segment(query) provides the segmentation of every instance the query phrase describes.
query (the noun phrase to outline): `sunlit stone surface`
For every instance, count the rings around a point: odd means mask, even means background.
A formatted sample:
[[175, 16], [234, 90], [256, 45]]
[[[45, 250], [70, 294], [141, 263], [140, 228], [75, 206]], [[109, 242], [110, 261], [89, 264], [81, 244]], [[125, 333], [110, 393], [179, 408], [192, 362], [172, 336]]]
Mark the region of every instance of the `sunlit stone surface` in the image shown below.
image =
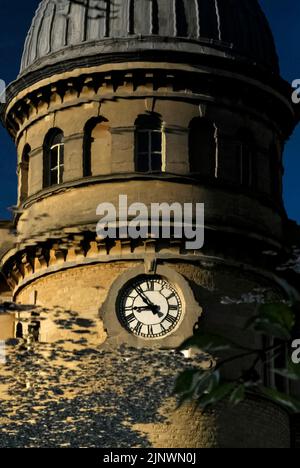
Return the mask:
[[[139, 350], [125, 347], [114, 350], [96, 344], [93, 338], [97, 333], [93, 322], [80, 317], [75, 313], [59, 310], [49, 310], [6, 304], [0, 308], [0, 320], [1, 340], [6, 339], [6, 364], [0, 364], [0, 418], [1, 430], [0, 447], [148, 447], [152, 445], [151, 435], [147, 434], [147, 426], [156, 425], [158, 432], [167, 430], [166, 417], [160, 410], [172, 392], [174, 379], [187, 362], [183, 357], [171, 351]], [[174, 407], [170, 401], [169, 408], [170, 414], [174, 413]], [[20, 336], [23, 331], [23, 338], [13, 338], [17, 332]]]
[[[6, 303], [0, 306], [0, 319], [1, 341], [5, 340], [5, 363], [0, 364], [0, 424], [1, 430], [0, 447], [81, 447], [126, 448], [130, 447], [181, 448], [244, 447], [285, 447], [289, 445], [288, 414], [268, 402], [249, 399], [234, 409], [222, 405], [204, 414], [195, 410], [194, 405], [187, 405], [176, 411], [176, 403], [172, 395], [175, 379], [182, 369], [191, 366], [211, 367], [211, 359], [203, 354], [187, 359], [173, 351], [146, 349], [140, 350], [124, 346], [117, 349], [111, 349], [105, 344], [97, 345], [97, 324], [73, 312], [56, 309], [49, 310]], [[268, 438], [262, 431], [259, 440], [256, 433], [266, 427], [268, 431]], [[271, 417], [274, 424], [268, 427], [267, 422]], [[245, 417], [249, 424], [244, 425]]]

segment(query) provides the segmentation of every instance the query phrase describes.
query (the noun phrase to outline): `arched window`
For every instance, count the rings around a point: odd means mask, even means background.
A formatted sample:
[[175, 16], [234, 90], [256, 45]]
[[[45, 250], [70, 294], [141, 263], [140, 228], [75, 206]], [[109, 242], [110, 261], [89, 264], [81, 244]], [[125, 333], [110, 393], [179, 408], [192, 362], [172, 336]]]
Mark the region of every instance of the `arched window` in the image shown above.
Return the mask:
[[31, 147], [27, 144], [26, 144], [23, 150], [22, 156], [22, 160], [20, 166], [20, 202], [22, 203], [28, 197], [28, 193], [29, 187], [28, 188], [29, 170], [29, 158], [31, 150]]
[[162, 152], [163, 140], [162, 123], [160, 118], [157, 114], [140, 115], [135, 123], [136, 128], [135, 135], [135, 168], [137, 172], [162, 172], [163, 156]]
[[23, 337], [23, 326], [21, 322], [18, 322], [16, 326], [16, 338], [22, 339]]
[[254, 146], [253, 139], [250, 133], [243, 130], [238, 133], [238, 157], [239, 179], [239, 183], [245, 187], [250, 188], [254, 186], [255, 178], [254, 174], [255, 170], [254, 151]]
[[111, 131], [107, 120], [103, 117], [94, 117], [87, 122], [84, 129], [83, 148], [83, 176], [87, 177], [95, 174], [99, 175], [109, 173], [109, 169], [111, 162]]
[[208, 120], [204, 118], [197, 117], [192, 120], [189, 127], [189, 152], [190, 172], [196, 174], [208, 177], [215, 177], [216, 173], [216, 129], [214, 124]]
[[44, 187], [47, 187], [63, 183], [64, 165], [64, 136], [63, 132], [59, 129], [52, 129], [47, 135], [45, 139], [44, 146]]

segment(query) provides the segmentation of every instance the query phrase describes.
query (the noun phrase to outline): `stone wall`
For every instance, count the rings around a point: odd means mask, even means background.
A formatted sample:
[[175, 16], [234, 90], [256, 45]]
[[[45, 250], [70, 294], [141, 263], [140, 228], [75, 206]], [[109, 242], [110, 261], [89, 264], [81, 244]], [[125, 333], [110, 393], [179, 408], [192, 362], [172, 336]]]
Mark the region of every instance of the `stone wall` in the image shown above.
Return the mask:
[[[258, 305], [257, 301], [265, 300], [270, 301], [276, 301], [286, 297], [284, 291], [276, 284], [253, 273], [245, 273], [241, 269], [213, 264], [204, 268], [190, 262], [181, 262], [177, 260], [174, 264], [167, 261], [159, 263], [175, 271], [187, 281], [187, 285], [190, 289], [199, 306], [198, 325], [204, 329], [225, 335], [233, 340], [251, 348], [261, 347], [261, 338], [251, 332], [244, 329], [247, 322], [252, 315], [257, 312]], [[35, 304], [45, 307], [61, 307], [65, 310], [72, 310], [89, 319], [96, 320], [99, 325], [99, 342], [103, 342], [106, 338], [102, 321], [100, 319], [100, 310], [105, 301], [111, 296], [114, 283], [121, 278], [123, 274], [140, 265], [143, 266], [142, 261], [120, 261], [75, 267], [55, 272], [48, 268], [48, 273], [33, 281], [18, 291], [16, 297], [16, 301], [23, 304]], [[230, 378], [235, 378], [242, 372], [243, 366], [249, 365], [252, 361], [247, 359], [226, 369], [226, 375]], [[110, 314], [116, 314], [115, 303], [113, 300], [110, 304], [110, 310], [106, 312], [106, 320], [110, 320]], [[189, 325], [189, 336], [192, 334], [193, 328], [197, 323], [197, 314]], [[151, 342], [146, 344], [143, 340], [137, 346], [151, 346]], [[192, 310], [186, 310], [186, 314], [192, 316]], [[128, 341], [126, 334], [122, 337], [124, 342]], [[190, 291], [184, 290], [183, 295], [189, 295]], [[181, 341], [189, 337], [182, 334]]]
[[[212, 91], [206, 83], [201, 94], [195, 84], [198, 79], [203, 79], [208, 70], [200, 70], [192, 66], [179, 66], [172, 64], [159, 64], [160, 72], [155, 71], [153, 64], [143, 62], [129, 64], [130, 72], [121, 65], [94, 67], [89, 69], [90, 76], [82, 79], [83, 70], [79, 69], [59, 76], [54, 76], [48, 81], [42, 81], [23, 91], [16, 99], [22, 101], [29, 92], [30, 97], [26, 114], [20, 116], [15, 137], [18, 152], [19, 172], [19, 203], [30, 208], [21, 217], [21, 221], [28, 222], [28, 231], [33, 232], [32, 219], [49, 217], [51, 221], [58, 217], [47, 211], [43, 203], [35, 203], [41, 199], [59, 191], [64, 198], [62, 202], [71, 206], [65, 194], [74, 184], [77, 198], [82, 203], [89, 195], [78, 189], [78, 182], [92, 185], [92, 191], [102, 185], [106, 191], [107, 178], [113, 177], [125, 187], [117, 187], [118, 193], [127, 193], [126, 181], [138, 176], [140, 188], [143, 192], [140, 200], [146, 203], [144, 186], [145, 180], [161, 178], [165, 181], [177, 177], [181, 192], [187, 189], [182, 185], [188, 179], [198, 201], [206, 203], [208, 211], [226, 224], [235, 225], [236, 220], [243, 224], [250, 213], [254, 221], [246, 228], [254, 231], [261, 226], [272, 236], [281, 236], [281, 194], [281, 168], [282, 138], [265, 116], [256, 113], [254, 118], [245, 102], [241, 101], [241, 95], [234, 96], [225, 105], [216, 100], [217, 91], [222, 102], [222, 89], [217, 88]], [[140, 115], [144, 115], [153, 112], [161, 119], [163, 135], [163, 169], [161, 174], [136, 174], [134, 165], [135, 153], [134, 136], [136, 119]], [[213, 145], [214, 150], [212, 166], [214, 170], [211, 175], [191, 174], [189, 148], [189, 127], [194, 118], [205, 118], [215, 129]], [[45, 137], [51, 128], [58, 128], [63, 131], [65, 139], [65, 153], [64, 184], [45, 189], [43, 185], [43, 148]], [[84, 133], [87, 123], [94, 118], [103, 118], [105, 131], [93, 133], [94, 141], [91, 148], [92, 170], [92, 180], [83, 176]], [[251, 135], [252, 174], [250, 186], [241, 181], [239, 153], [241, 130]], [[24, 173], [28, 168], [22, 161], [25, 146], [30, 145], [28, 182]], [[178, 185], [171, 186], [166, 184], [165, 195], [170, 191], [178, 193]], [[225, 212], [230, 212], [235, 219], [221, 219]], [[147, 192], [155, 194], [155, 181]], [[24, 187], [28, 186], [28, 198], [24, 197]], [[72, 217], [79, 224], [81, 215]], [[55, 195], [53, 203], [61, 204]], [[95, 213], [96, 206], [87, 207]], [[54, 86], [55, 80], [59, 80], [60, 86]], [[204, 149], [199, 147], [199, 159]], [[214, 196], [220, 188], [220, 197]], [[236, 204], [237, 194], [241, 197]], [[159, 193], [161, 202], [164, 197]], [[141, 73], [142, 68], [148, 71]], [[18, 227], [23, 230], [22, 224]]]
[[103, 324], [99, 318], [99, 311], [101, 306], [105, 300], [110, 287], [115, 279], [130, 266], [130, 264], [122, 263], [98, 265], [71, 269], [43, 277], [23, 289], [15, 300], [23, 304], [33, 304], [34, 300], [37, 305], [51, 308], [57, 307], [76, 312], [86, 319], [91, 319], [97, 322], [98, 342], [100, 343], [106, 340], [106, 334], [103, 328]]
[[195, 412], [193, 405], [186, 405], [177, 411], [171, 410], [165, 411], [169, 420], [169, 426], [164, 423], [158, 424], [136, 425], [137, 429], [147, 434], [153, 447], [160, 448], [168, 447], [173, 448], [291, 448], [290, 420], [288, 413], [282, 410], [277, 406], [267, 401], [256, 399], [247, 399], [236, 408], [232, 409], [224, 404], [217, 407], [212, 411], [207, 411], [203, 414], [199, 410]]
[[[195, 411], [194, 405], [188, 404], [176, 411], [176, 401], [171, 396], [176, 378], [183, 369], [198, 366], [204, 369], [209, 363], [207, 356], [199, 355], [187, 360], [181, 354], [166, 350], [138, 349], [125, 346], [112, 348], [97, 341], [95, 333], [96, 321], [87, 319], [85, 315], [57, 308], [51, 309], [29, 307], [11, 304], [4, 315], [0, 315], [0, 323], [4, 326], [3, 318], [23, 325], [24, 336], [11, 340], [9, 334], [12, 325], [7, 328], [6, 345], [6, 364], [1, 366], [0, 399], [1, 447], [85, 447], [126, 448], [130, 447], [161, 448], [290, 448], [289, 418], [285, 412], [266, 400], [248, 399], [232, 410], [223, 404], [207, 412]], [[25, 330], [31, 322], [40, 321], [41, 326], [38, 341]]]

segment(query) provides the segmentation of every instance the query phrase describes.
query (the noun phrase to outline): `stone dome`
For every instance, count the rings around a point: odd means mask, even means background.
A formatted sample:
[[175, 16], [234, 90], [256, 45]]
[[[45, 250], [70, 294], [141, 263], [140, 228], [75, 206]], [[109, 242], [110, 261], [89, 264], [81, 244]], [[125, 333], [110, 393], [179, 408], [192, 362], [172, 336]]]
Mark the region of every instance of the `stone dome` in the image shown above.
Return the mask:
[[149, 49], [167, 52], [171, 49], [175, 52], [189, 52], [245, 59], [275, 72], [279, 71], [278, 60], [271, 30], [257, 0], [42, 0], [38, 7], [26, 40], [21, 65], [21, 74], [49, 65], [67, 63], [79, 57], [83, 58], [108, 54], [121, 54], [125, 52], [139, 53]]

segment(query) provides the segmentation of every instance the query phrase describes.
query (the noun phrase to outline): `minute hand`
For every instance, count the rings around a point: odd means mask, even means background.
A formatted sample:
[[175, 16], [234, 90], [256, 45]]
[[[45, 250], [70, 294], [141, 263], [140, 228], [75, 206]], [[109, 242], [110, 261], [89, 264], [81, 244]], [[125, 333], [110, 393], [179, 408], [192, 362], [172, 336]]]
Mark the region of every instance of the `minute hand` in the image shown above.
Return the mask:
[[154, 315], [159, 315], [157, 316], [162, 317], [163, 315], [160, 311], [158, 306], [154, 305], [150, 300], [145, 294], [144, 291], [142, 291], [138, 289], [136, 289], [136, 291], [141, 298], [142, 298], [144, 302], [150, 309], [152, 311]]

